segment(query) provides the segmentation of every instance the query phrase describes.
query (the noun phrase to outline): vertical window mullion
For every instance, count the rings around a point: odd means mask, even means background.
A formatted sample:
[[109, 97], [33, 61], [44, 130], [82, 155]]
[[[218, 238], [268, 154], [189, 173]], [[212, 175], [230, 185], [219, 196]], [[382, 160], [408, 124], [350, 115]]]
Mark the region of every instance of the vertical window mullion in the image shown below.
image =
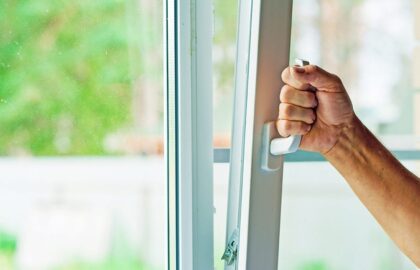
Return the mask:
[[166, 62], [168, 66], [166, 75], [167, 85], [167, 123], [168, 135], [166, 150], [168, 177], [168, 260], [170, 269], [213, 269], [213, 160], [212, 137], [212, 62], [211, 55], [212, 33], [212, 11], [211, 0], [178, 0], [172, 2], [168, 0], [166, 11], [169, 15], [167, 19], [166, 35], [167, 53]]

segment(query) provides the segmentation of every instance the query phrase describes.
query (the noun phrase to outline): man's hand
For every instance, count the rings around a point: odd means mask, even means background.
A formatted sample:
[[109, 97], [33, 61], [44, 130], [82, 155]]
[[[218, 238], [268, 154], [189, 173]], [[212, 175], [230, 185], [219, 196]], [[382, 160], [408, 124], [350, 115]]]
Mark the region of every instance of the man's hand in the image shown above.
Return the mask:
[[280, 95], [279, 117], [277, 123], [277, 128], [280, 135], [284, 137], [292, 135], [303, 135], [300, 148], [307, 151], [316, 151], [325, 154], [331, 150], [337, 142], [342, 132], [346, 127], [351, 126], [356, 117], [349, 97], [340, 79], [335, 75], [331, 74], [320, 68], [314, 65], [309, 65], [302, 67], [289, 67], [284, 70], [282, 74], [282, 79], [285, 84], [281, 90]]

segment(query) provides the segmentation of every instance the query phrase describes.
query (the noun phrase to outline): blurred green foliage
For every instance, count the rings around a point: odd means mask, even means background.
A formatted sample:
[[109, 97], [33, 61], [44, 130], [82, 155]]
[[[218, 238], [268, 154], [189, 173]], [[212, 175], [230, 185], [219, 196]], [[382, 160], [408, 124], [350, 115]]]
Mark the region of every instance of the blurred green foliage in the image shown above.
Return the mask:
[[[219, 79], [215, 85], [216, 89], [223, 91], [233, 92], [234, 63], [235, 59], [234, 59], [236, 48], [237, 12], [238, 0], [232, 0], [228, 1], [222, 0], [214, 0], [214, 24], [215, 26], [213, 40], [215, 47], [222, 51], [225, 56], [231, 54], [232, 58], [224, 57], [215, 63], [215, 74]], [[215, 52], [219, 54], [219, 51]]]
[[17, 240], [15, 235], [9, 233], [2, 230], [0, 230], [0, 269], [5, 270], [13, 269], [13, 260], [14, 256], [17, 246]]
[[214, 132], [217, 134], [225, 134], [226, 137], [229, 137], [232, 124], [232, 117], [225, 117], [233, 114], [234, 73], [235, 69], [237, 20], [238, 0], [213, 0], [214, 14], [213, 50], [213, 65], [214, 111]]
[[127, 28], [126, 0], [75, 0], [71, 1], [55, 0], [22, 1], [2, 0], [0, 4], [0, 139], [0, 155], [4, 155], [22, 152], [37, 155], [71, 154], [75, 155], [92, 154], [104, 154], [103, 140], [108, 133], [114, 131], [130, 122], [130, 114], [131, 82], [135, 74], [130, 74], [128, 49], [130, 44]]
[[17, 244], [17, 240], [15, 236], [11, 234], [7, 233], [3, 231], [0, 231], [0, 252], [13, 252], [16, 250]]

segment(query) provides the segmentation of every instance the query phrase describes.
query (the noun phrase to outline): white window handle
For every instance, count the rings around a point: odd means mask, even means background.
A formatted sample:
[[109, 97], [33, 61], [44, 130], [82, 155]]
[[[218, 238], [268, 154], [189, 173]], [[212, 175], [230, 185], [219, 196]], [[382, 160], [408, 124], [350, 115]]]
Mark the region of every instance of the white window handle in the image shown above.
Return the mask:
[[270, 153], [273, 155], [282, 155], [295, 152], [297, 151], [301, 141], [301, 135], [294, 135], [284, 138], [277, 138], [272, 140], [270, 144]]
[[[286, 154], [295, 152], [298, 150], [301, 140], [301, 135], [294, 135], [284, 138], [273, 138], [277, 134], [275, 130], [275, 122], [269, 122], [264, 124], [263, 130], [261, 158], [262, 169], [268, 171], [275, 171], [281, 168], [282, 164], [281, 156]], [[295, 61], [296, 65], [300, 66], [304, 66], [309, 64], [309, 62], [301, 59], [296, 59]]]

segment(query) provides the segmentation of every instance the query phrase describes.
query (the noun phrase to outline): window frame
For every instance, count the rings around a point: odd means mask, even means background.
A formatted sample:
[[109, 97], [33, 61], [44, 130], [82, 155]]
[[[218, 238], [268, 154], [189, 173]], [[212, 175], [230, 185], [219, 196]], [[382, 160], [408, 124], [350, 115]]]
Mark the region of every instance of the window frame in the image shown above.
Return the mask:
[[164, 7], [165, 29], [164, 33], [165, 45], [165, 152], [167, 183], [167, 262], [166, 269], [180, 269], [184, 270], [201, 269], [213, 269], [213, 156], [212, 133], [212, 57], [211, 53], [212, 39], [212, 0], [178, 0], [174, 1], [166, 0]]

